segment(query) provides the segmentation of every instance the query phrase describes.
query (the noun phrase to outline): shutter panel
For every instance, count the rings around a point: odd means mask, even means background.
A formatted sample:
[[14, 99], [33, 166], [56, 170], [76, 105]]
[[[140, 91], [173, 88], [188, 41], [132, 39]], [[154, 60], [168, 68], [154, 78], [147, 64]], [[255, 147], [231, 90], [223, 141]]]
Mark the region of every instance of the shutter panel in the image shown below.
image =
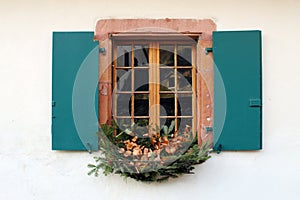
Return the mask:
[[97, 108], [98, 91], [97, 87], [98, 79], [98, 43], [93, 41], [94, 32], [54, 32], [53, 35], [52, 85], [52, 150], [98, 150], [98, 139], [96, 133], [98, 129]]
[[261, 120], [262, 112], [261, 97], [262, 99], [261, 84], [261, 31], [218, 31], [213, 33], [213, 54], [215, 66], [214, 73], [214, 144], [214, 149], [233, 150], [257, 150], [262, 148], [262, 124]]

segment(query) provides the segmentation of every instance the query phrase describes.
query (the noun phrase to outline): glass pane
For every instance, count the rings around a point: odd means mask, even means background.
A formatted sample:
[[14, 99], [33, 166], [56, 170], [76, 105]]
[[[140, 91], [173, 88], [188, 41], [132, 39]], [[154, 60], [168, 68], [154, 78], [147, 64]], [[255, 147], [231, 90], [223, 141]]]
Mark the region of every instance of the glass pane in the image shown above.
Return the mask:
[[178, 116], [192, 116], [192, 94], [178, 94]]
[[[149, 124], [149, 118], [136, 118], [135, 117], [134, 122], [137, 126], [144, 127], [148, 126]], [[148, 132], [148, 129], [147, 130]]]
[[173, 123], [175, 124], [175, 118], [160, 118], [160, 125], [161, 129], [160, 133], [162, 134], [166, 134], [164, 129], [163, 126], [167, 126], [169, 130], [170, 126], [171, 128], [170, 133], [169, 131], [167, 132], [169, 135], [174, 134], [175, 130], [175, 126], [171, 127], [172, 121], [174, 121]]
[[191, 68], [187, 69], [183, 68], [185, 69], [178, 69], [177, 73], [178, 81], [178, 90], [183, 91], [191, 91], [192, 89], [192, 70]]
[[149, 116], [149, 95], [147, 94], [134, 94], [134, 116]]
[[117, 48], [117, 67], [130, 67], [131, 65], [131, 61], [132, 57], [131, 59], [132, 52], [131, 45], [118, 45]]
[[175, 89], [175, 76], [174, 69], [160, 69], [160, 91], [170, 91]]
[[194, 119], [190, 118], [178, 118], [178, 132], [182, 134], [182, 133], [184, 134], [185, 133], [192, 134], [192, 131], [191, 133], [192, 129], [191, 130], [192, 126], [192, 120]]
[[168, 93], [170, 94], [160, 94], [160, 104], [161, 106], [160, 111], [160, 115], [163, 116], [175, 116], [175, 95], [172, 93]]
[[147, 135], [149, 131], [148, 127], [149, 123], [149, 118], [135, 118], [134, 121], [135, 124], [134, 129], [134, 134], [139, 138], [148, 137], [148, 135]]
[[119, 116], [131, 116], [131, 94], [117, 94], [116, 96], [117, 100], [116, 98], [117, 106], [116, 115]]
[[117, 134], [118, 134], [127, 129], [127, 128], [130, 129], [131, 127], [131, 118], [116, 118], [116, 122], [118, 127]]
[[160, 55], [160, 66], [174, 66], [174, 45], [160, 45], [159, 53]]
[[147, 69], [135, 69], [134, 74], [134, 85], [135, 91], [149, 91], [149, 70]]
[[132, 78], [131, 74], [131, 70], [117, 70], [117, 78], [116, 76], [117, 82], [117, 90], [120, 91], [131, 91], [131, 82]]
[[177, 66], [191, 66], [192, 64], [192, 47], [189, 45], [178, 45], [177, 48]]
[[134, 48], [134, 66], [149, 66], [149, 46], [147, 45], [142, 44], [140, 45], [135, 45]]

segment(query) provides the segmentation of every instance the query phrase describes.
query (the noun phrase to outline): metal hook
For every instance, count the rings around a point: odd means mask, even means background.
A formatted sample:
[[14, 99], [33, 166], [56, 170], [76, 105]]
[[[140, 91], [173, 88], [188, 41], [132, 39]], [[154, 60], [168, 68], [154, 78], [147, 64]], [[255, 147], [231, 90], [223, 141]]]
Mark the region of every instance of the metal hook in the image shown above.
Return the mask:
[[103, 47], [100, 47], [99, 49], [99, 53], [102, 53], [104, 56], [106, 52], [106, 49]]
[[213, 131], [213, 127], [208, 127], [210, 126], [206, 127], [205, 128], [206, 133], [212, 132]]
[[207, 56], [209, 52], [213, 52], [213, 48], [209, 47], [204, 49], [206, 50], [205, 51], [205, 52]]

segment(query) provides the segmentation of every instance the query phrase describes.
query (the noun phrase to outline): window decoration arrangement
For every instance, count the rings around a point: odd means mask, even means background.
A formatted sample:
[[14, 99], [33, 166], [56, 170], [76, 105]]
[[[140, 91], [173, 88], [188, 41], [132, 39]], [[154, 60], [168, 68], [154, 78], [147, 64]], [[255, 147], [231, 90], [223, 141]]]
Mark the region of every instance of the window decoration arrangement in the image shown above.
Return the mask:
[[95, 164], [89, 164], [91, 174], [98, 175], [100, 169], [105, 175], [114, 173], [141, 181], [161, 181], [177, 177], [182, 174], [191, 174], [194, 165], [204, 163], [210, 156], [211, 148], [219, 152], [225, 150], [257, 150], [262, 148], [261, 119], [262, 102], [261, 95], [261, 31], [215, 31], [216, 25], [210, 20], [168, 19], [111, 19], [98, 21], [95, 32], [53, 32], [52, 114], [52, 150], [86, 150], [90, 152], [99, 150], [100, 155], [95, 157]]
[[156, 131], [151, 137], [138, 137], [135, 131], [136, 127], [130, 127], [134, 130], [127, 129], [115, 137], [113, 132], [117, 129], [116, 125], [109, 126], [103, 124], [99, 133], [100, 143], [99, 141], [101, 155], [96, 157], [95, 158], [95, 164], [90, 164], [87, 166], [91, 169], [88, 174], [98, 176], [101, 169], [104, 175], [113, 174], [119, 174], [126, 178], [130, 177], [138, 181], [147, 182], [159, 182], [168, 180], [170, 178], [176, 178], [183, 174], [193, 174], [194, 165], [203, 163], [210, 157], [209, 155], [211, 148], [207, 143], [200, 148], [192, 134], [191, 127], [187, 126], [183, 132], [169, 135], [174, 127], [174, 122], [169, 127], [165, 126], [163, 128], [163, 133], [157, 133], [161, 130]]

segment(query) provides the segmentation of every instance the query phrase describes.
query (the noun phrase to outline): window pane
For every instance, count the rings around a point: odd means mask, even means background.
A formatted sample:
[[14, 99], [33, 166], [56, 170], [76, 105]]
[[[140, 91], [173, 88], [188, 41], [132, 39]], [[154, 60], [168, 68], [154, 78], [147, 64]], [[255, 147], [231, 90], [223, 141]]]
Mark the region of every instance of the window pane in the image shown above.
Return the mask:
[[[160, 118], [160, 124], [161, 130], [160, 132], [161, 134], [165, 134], [165, 132], [163, 128], [163, 126], [167, 126], [169, 130], [170, 126], [171, 128], [172, 121], [174, 121], [173, 123], [175, 124], [175, 118]], [[175, 127], [174, 125], [169, 134], [169, 135], [173, 134], [175, 131]]]
[[131, 62], [132, 56], [131, 57], [132, 52], [131, 45], [118, 45], [117, 48], [117, 66], [120, 67], [129, 67], [131, 66]]
[[174, 69], [160, 69], [160, 91], [170, 91], [175, 89], [175, 76]]
[[131, 118], [116, 118], [116, 122], [118, 127], [117, 134], [118, 134], [127, 129], [127, 128], [130, 129], [131, 127]]
[[117, 90], [120, 91], [131, 91], [131, 70], [117, 70], [117, 78], [116, 76], [117, 82]]
[[116, 97], [117, 102], [117, 106], [116, 115], [119, 116], [131, 116], [131, 94], [117, 94]]
[[160, 110], [160, 116], [175, 116], [175, 95], [172, 93], [168, 93], [170, 94], [160, 94], [160, 103], [161, 107]]
[[192, 47], [189, 45], [178, 45], [177, 48], [177, 66], [191, 66], [192, 64]]
[[192, 116], [192, 94], [178, 94], [178, 116]]
[[194, 119], [191, 118], [178, 118], [178, 132], [181, 133], [188, 133], [193, 134], [189, 131], [191, 131], [192, 124], [192, 120]]
[[178, 81], [178, 90], [183, 91], [191, 91], [192, 89], [192, 70], [191, 68], [187, 69], [183, 68], [185, 69], [178, 69], [177, 73]]
[[[136, 125], [141, 127], [145, 127], [149, 125], [149, 118], [136, 118], [135, 117], [134, 122]], [[144, 129], [147, 131], [148, 131], [148, 129]], [[147, 133], [146, 131], [145, 133]]]
[[149, 116], [149, 95], [147, 94], [135, 94], [134, 97], [134, 116]]
[[134, 85], [135, 91], [148, 91], [149, 89], [149, 70], [147, 69], [135, 69], [134, 72]]
[[149, 66], [149, 46], [147, 45], [142, 44], [140, 45], [134, 45], [134, 66]]
[[147, 135], [149, 131], [148, 127], [149, 123], [149, 118], [135, 118], [134, 121], [135, 124], [134, 129], [134, 134], [139, 138], [148, 137], [148, 135]]
[[159, 54], [160, 54], [159, 58], [160, 56], [160, 66], [174, 66], [174, 45], [160, 45]]

